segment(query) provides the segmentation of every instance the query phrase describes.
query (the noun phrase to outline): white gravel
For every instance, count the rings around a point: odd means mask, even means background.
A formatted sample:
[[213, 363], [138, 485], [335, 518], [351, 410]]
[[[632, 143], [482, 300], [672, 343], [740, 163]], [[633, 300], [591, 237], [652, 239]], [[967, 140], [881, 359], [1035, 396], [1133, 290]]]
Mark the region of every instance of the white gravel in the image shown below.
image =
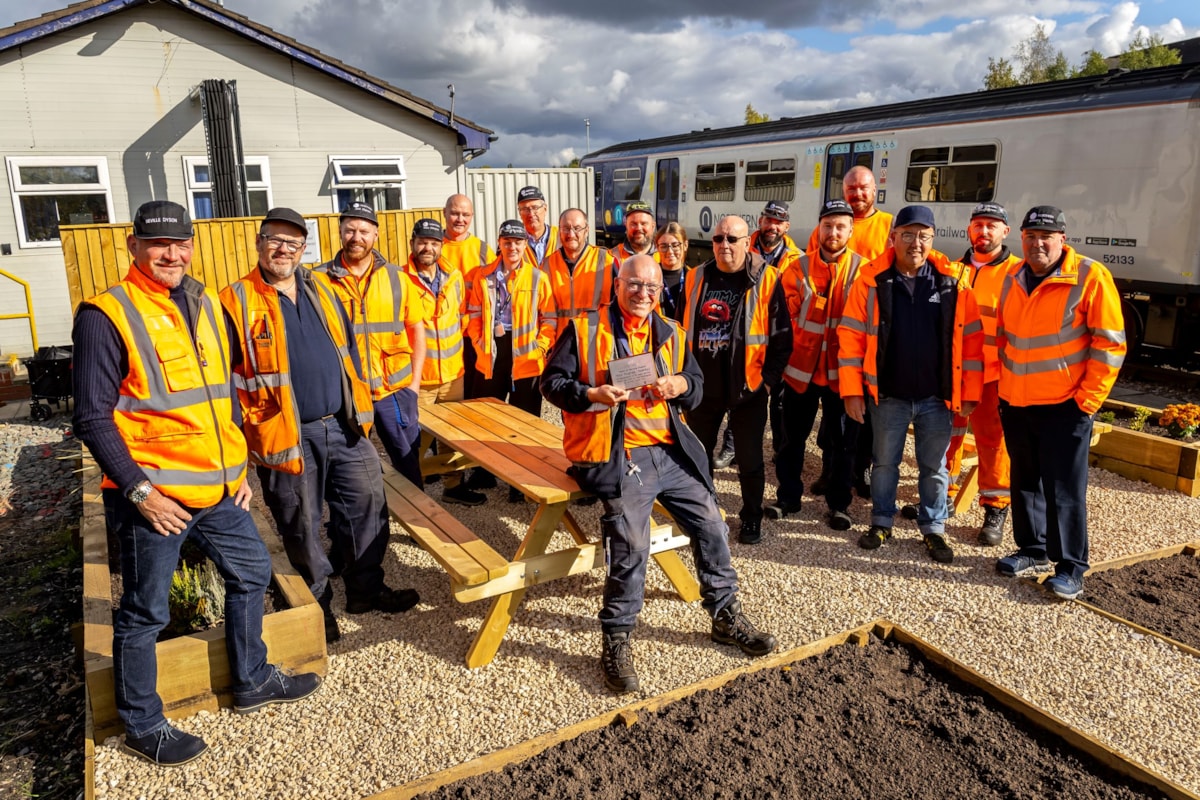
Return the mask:
[[[472, 672], [462, 661], [488, 603], [458, 604], [436, 562], [402, 535], [395, 536], [386, 565], [391, 586], [416, 586], [423, 598], [419, 607], [406, 615], [340, 616], [343, 639], [331, 648], [331, 671], [321, 692], [304, 702], [247, 716], [199, 714], [178, 724], [212, 743], [214, 751], [183, 769], [160, 770], [122, 753], [111, 738], [96, 750], [96, 785], [99, 798], [224, 797], [327, 798], [367, 796], [628, 703], [605, 692], [598, 669], [601, 571], [530, 589], [493, 663]], [[786, 650], [882, 617], [902, 625], [994, 681], [1195, 793], [1200, 786], [1200, 661], [1022, 582], [1000, 579], [993, 571], [994, 560], [1011, 549], [1011, 531], [1001, 548], [982, 548], [973, 543], [983, 515], [977, 508], [947, 528], [957, 555], [952, 566], [935, 565], [925, 554], [914, 524], [898, 519], [893, 542], [869, 554], [853, 544], [868, 519], [868, 502], [856, 499], [851, 513], [858, 529], [840, 534], [824, 526], [824, 501], [807, 499], [800, 515], [781, 522], [766, 521], [760, 545], [731, 545], [746, 608], [756, 624], [776, 634]], [[748, 663], [736, 650], [709, 642], [708, 621], [700, 606], [675, 600], [662, 573], [652, 565], [635, 647], [643, 697], [659, 694]], [[1200, 539], [1200, 501], [1093, 469], [1089, 494], [1093, 563]], [[480, 508], [451, 507], [456, 515], [503, 554], [514, 551], [533, 506], [507, 503], [503, 486]], [[717, 490], [732, 520], [740, 503], [734, 470], [721, 472]], [[915, 473], [910, 457], [902, 471], [901, 497], [915, 496]], [[583, 524], [595, 527], [599, 506], [576, 509]], [[807, 479], [816, 477], [818, 450], [810, 446]]]

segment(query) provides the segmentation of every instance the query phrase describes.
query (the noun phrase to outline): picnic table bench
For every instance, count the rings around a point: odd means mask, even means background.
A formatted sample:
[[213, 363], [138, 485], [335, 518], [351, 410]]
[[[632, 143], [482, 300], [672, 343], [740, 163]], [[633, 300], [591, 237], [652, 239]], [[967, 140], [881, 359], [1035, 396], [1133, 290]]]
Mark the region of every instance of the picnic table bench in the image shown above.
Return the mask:
[[[569, 509], [572, 501], [588, 496], [565, 470], [570, 465], [561, 447], [562, 430], [513, 406], [489, 399], [440, 403], [421, 409], [421, 429], [440, 443], [439, 453], [422, 463], [425, 475], [482, 466], [504, 482], [516, 488], [537, 506], [523, 538], [511, 560], [502, 555], [409, 481], [385, 465], [385, 490], [391, 516], [447, 571], [454, 597], [462, 603], [491, 598], [492, 604], [465, 658], [471, 668], [491, 662], [528, 587], [589, 571], [604, 566], [603, 545], [581, 527]], [[675, 550], [690, 545], [689, 538], [678, 533], [666, 512], [656, 505], [656, 513], [666, 520], [651, 527], [651, 555], [684, 601], [699, 600], [699, 586]], [[550, 551], [551, 538], [560, 525], [573, 538], [574, 546]]]

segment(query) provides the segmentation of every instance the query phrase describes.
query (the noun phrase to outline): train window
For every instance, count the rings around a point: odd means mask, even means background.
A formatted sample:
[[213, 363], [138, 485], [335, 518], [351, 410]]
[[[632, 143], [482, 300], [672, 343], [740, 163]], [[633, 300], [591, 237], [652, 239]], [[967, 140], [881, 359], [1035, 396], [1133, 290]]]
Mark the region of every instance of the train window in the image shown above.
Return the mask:
[[974, 203], [993, 199], [998, 165], [998, 148], [994, 143], [914, 149], [910, 154], [906, 179], [905, 200], [909, 202], [937, 203], [942, 202]]
[[773, 200], [790, 201], [794, 199], [795, 191], [795, 159], [773, 159], [771, 160], [753, 161], [747, 162], [744, 192], [744, 199], [748, 201], [762, 201]]
[[732, 201], [735, 197], [736, 162], [726, 162], [728, 163], [702, 164], [697, 167], [697, 172], [694, 196], [696, 200], [705, 200], [716, 201], [721, 200]]
[[634, 201], [641, 198], [642, 176], [640, 166], [631, 168], [625, 168], [615, 169], [613, 173], [613, 187], [614, 201]]
[[864, 166], [869, 169], [873, 168], [873, 144], [869, 139], [860, 141], [836, 143], [829, 145], [826, 151], [825, 186], [825, 200], [843, 199], [843, 178], [850, 169], [857, 166]]

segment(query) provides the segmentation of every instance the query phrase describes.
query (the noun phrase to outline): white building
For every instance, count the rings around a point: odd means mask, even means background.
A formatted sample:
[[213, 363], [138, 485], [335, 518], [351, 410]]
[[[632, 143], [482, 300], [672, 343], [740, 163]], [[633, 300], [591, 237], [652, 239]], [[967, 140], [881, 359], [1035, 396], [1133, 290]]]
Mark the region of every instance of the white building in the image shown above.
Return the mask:
[[[466, 189], [466, 162], [488, 148], [492, 132], [207, 0], [89, 0], [0, 30], [0, 148], [4, 197], [0, 197], [0, 269], [30, 283], [40, 345], [69, 343], [72, 311], [57, 230], [59, 223], [128, 222], [137, 206], [150, 199], [171, 199], [189, 206], [196, 219], [212, 216], [213, 196], [199, 86], [208, 79], [233, 83], [240, 128], [249, 216], [261, 215], [270, 206], [290, 206], [305, 214], [336, 212], [350, 199], [365, 199], [379, 209], [441, 207], [448, 195]], [[0, 352], [26, 355], [33, 349], [25, 321], [0, 321]], [[25, 295], [21, 285], [0, 276], [0, 315], [25, 313]]]

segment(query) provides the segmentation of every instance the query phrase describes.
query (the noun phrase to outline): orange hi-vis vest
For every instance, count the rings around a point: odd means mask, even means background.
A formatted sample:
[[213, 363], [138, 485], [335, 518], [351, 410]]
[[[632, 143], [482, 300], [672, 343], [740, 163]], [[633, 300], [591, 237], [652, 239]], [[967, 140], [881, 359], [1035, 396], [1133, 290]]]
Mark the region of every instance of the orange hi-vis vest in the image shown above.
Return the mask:
[[[118, 401], [113, 413], [114, 422], [133, 459], [161, 493], [190, 508], [207, 508], [236, 493], [244, 478], [247, 464], [246, 440], [233, 422], [230, 383], [229, 343], [216, 294], [185, 275], [201, 297], [193, 333], [188, 330], [185, 318], [165, 288], [131, 265], [126, 277], [107, 291], [86, 301], [104, 313], [112, 322], [128, 353], [128, 371], [120, 384]], [[102, 488], [119, 488], [105, 475]]]
[[[243, 412], [243, 429], [253, 463], [290, 474], [302, 474], [305, 466], [301, 441], [301, 423], [289, 369], [289, 353], [278, 291], [263, 279], [260, 266], [245, 277], [221, 290], [221, 300], [239, 335], [242, 357], [241, 365], [234, 371], [234, 378]], [[366, 436], [374, 419], [369, 387], [359, 378], [350, 354], [350, 333], [344, 325], [339, 301], [327, 279], [320, 274], [299, 267], [296, 272], [297, 292], [306, 294], [320, 312], [323, 326], [342, 361], [342, 383], [348, 421]]]
[[[621, 242], [612, 252], [618, 266], [626, 260], [636, 254], [627, 249], [625, 242]], [[661, 254], [656, 251], [651, 244], [651, 249], [647, 254], [654, 258], [656, 263], [661, 263]]]
[[[512, 377], [517, 380], [540, 375], [544, 368], [546, 356], [555, 339], [556, 325], [549, 279], [542, 271], [525, 262], [508, 274], [506, 282], [511, 305], [512, 332], [511, 343], [513, 352]], [[474, 344], [478, 357], [475, 368], [488, 379], [492, 378], [496, 354], [494, 338], [496, 293], [488, 279], [501, 269], [501, 259], [496, 259], [490, 264], [473, 271], [467, 305], [468, 314], [467, 335]]]
[[[843, 399], [864, 395], [863, 386], [879, 402], [879, 362], [884, 354], [879, 353], [880, 313], [877, 278], [894, 266], [895, 251], [889, 247], [883, 254], [860, 268], [859, 276], [851, 286], [838, 330], [839, 393]], [[948, 360], [950, 372], [949, 389], [951, 396], [945, 400], [947, 407], [957, 413], [965, 402], [978, 402], [982, 396], [983, 378], [982, 351], [983, 331], [974, 297], [959, 267], [938, 251], [931, 250], [927, 259], [938, 276], [955, 280], [956, 292], [953, 332], [949, 343], [943, 342], [943, 366]]]
[[783, 285], [793, 332], [793, 348], [784, 372], [784, 380], [798, 393], [805, 393], [810, 383], [829, 385], [836, 392], [838, 388], [837, 345], [837, 327], [840, 322], [847, 294], [863, 258], [847, 249], [832, 263], [823, 262], [819, 249], [802, 255], [780, 274]]
[[1022, 262], [1020, 257], [1005, 250], [998, 260], [977, 268], [972, 265], [970, 251], [966, 254], [961, 262], [962, 268], [967, 275], [977, 303], [984, 332], [983, 356], [984, 364], [984, 383], [999, 381], [1000, 369], [998, 351], [996, 345], [996, 318], [999, 301], [1006, 274], [1014, 266]]
[[[744, 328], [744, 354], [746, 387], [753, 393], [763, 384], [762, 368], [765, 361], [770, 328], [769, 304], [779, 278], [779, 271], [765, 262], [759, 262], [764, 265], [756, 280], [753, 276], [744, 298], [742, 309]], [[707, 269], [718, 269], [716, 262], [711, 261], [687, 272], [685, 279], [684, 299], [686, 303], [683, 327], [689, 332], [694, 330], [695, 315], [703, 295], [704, 276]], [[688, 347], [693, 346], [694, 336], [688, 335]]]
[[1023, 261], [1012, 267], [1006, 275], [998, 307], [996, 336], [1000, 365], [999, 397], [1014, 406], [1051, 405], [1074, 399], [1080, 409], [1091, 415], [1097, 412], [1113, 387], [1127, 350], [1121, 299], [1108, 269], [1065, 245], [1060, 266], [1029, 294], [1022, 279]]
[[549, 277], [557, 321], [556, 339], [566, 329], [567, 323], [590, 311], [597, 311], [611, 302], [613, 295], [613, 279], [617, 265], [612, 255], [607, 249], [586, 245], [573, 271], [568, 270], [565, 255], [561, 248], [546, 259], [543, 269]]
[[766, 256], [756, 247], [762, 231], [756, 230], [750, 234], [750, 251], [759, 255], [765, 261], [778, 269], [781, 273], [792, 263], [801, 256], [801, 252], [793, 239], [785, 233], [782, 238], [784, 246], [776, 264], [767, 260]]
[[[564, 436], [563, 443], [564, 452], [575, 466], [585, 468], [607, 464], [612, 456], [614, 424], [618, 413], [624, 414], [624, 426], [629, 427], [628, 402], [609, 407], [596, 402], [586, 411], [579, 413], [563, 411]], [[608, 364], [616, 352], [616, 341], [608, 308], [594, 312], [589, 312], [574, 319], [574, 330], [580, 369], [578, 380], [589, 386], [600, 386], [609, 383]], [[673, 375], [682, 372], [686, 345], [684, 331], [675, 321], [657, 317], [671, 327], [671, 336], [658, 344], [654, 359], [659, 375]], [[669, 417], [666, 424], [669, 436]], [[661, 402], [665, 410], [668, 403]]]
[[464, 375], [464, 361], [463, 354], [466, 301], [465, 290], [465, 277], [458, 271], [447, 272], [436, 266], [443, 278], [439, 293], [435, 296], [422, 280], [411, 258], [405, 268], [420, 304], [426, 330], [426, 355], [421, 382], [421, 387], [435, 387], [455, 380]]
[[465, 280], [464, 294], [470, 296], [472, 274], [475, 270], [486, 266], [496, 259], [496, 254], [488, 244], [475, 236], [470, 236], [460, 241], [444, 239], [439, 263], [445, 272], [457, 271], [461, 273]]
[[544, 269], [551, 255], [558, 250], [560, 246], [557, 226], [549, 226], [549, 232], [543, 257], [540, 261], [537, 258], [532, 239], [529, 240], [523, 255], [523, 262], [532, 266]]
[[[873, 260], [884, 253], [889, 248], [889, 237], [893, 223], [893, 214], [876, 209], [873, 214], [863, 219], [854, 219], [852, 233], [845, 248], [859, 254], [867, 261]], [[814, 229], [809, 239], [808, 252], [819, 247], [818, 230]]]
[[314, 272], [324, 275], [344, 308], [351, 323], [361, 363], [362, 378], [367, 384], [373, 400], [379, 400], [412, 385], [412, 345], [409, 339], [406, 325], [424, 324], [421, 308], [411, 287], [411, 280], [399, 266], [388, 262], [376, 252], [374, 266], [359, 280], [344, 267], [339, 253], [333, 260], [316, 268]]

